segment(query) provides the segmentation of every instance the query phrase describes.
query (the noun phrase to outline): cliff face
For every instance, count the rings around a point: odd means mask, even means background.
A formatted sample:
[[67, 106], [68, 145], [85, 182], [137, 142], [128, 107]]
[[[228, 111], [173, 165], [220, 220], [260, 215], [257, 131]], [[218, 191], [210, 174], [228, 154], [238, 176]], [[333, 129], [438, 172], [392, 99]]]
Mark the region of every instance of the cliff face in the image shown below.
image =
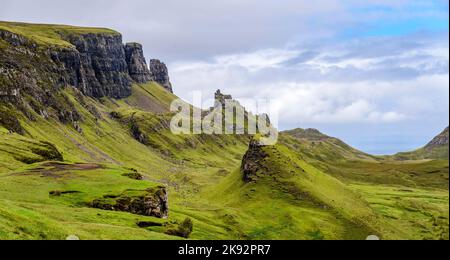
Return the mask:
[[131, 78], [128, 72], [128, 65], [125, 58], [125, 51], [122, 42], [122, 37], [119, 35], [95, 34], [88, 34], [86, 35], [73, 35], [63, 36], [63, 38], [74, 45], [75, 49], [56, 51], [52, 52], [52, 59], [57, 63], [63, 63], [65, 70], [65, 78], [68, 84], [77, 87], [86, 95], [98, 98], [105, 97], [122, 98], [131, 95]]
[[144, 56], [142, 45], [137, 43], [127, 43], [125, 46], [125, 52], [126, 60], [128, 67], [129, 74], [133, 80], [139, 83], [143, 83], [153, 80], [151, 75]]
[[[73, 104], [61, 93], [56, 91], [66, 84], [67, 80], [65, 70], [63, 64], [54, 62], [51, 57], [52, 50], [41, 46], [25, 37], [5, 30], [0, 30], [0, 93], [1, 117], [3, 122], [15, 122], [12, 124], [2, 124], [10, 130], [21, 133], [22, 131], [17, 119], [17, 112], [21, 112], [29, 119], [34, 121], [36, 114], [45, 117], [53, 116], [63, 122], [74, 122], [79, 120], [80, 116], [75, 109]], [[69, 48], [61, 52], [68, 52]]]
[[8, 125], [8, 129], [21, 132], [17, 127], [16, 111], [21, 111], [29, 120], [34, 120], [37, 115], [56, 118], [63, 122], [75, 122], [82, 119], [75, 107], [60, 89], [67, 86], [75, 87], [81, 93], [87, 96], [95, 98], [109, 97], [118, 99], [130, 96], [132, 83], [144, 83], [154, 80], [172, 93], [172, 87], [169, 81], [167, 67], [161, 62], [153, 59], [150, 71], [145, 60], [142, 46], [136, 43], [122, 44], [122, 37], [119, 33], [106, 29], [35, 25], [9, 23], [1, 22], [0, 27], [0, 104], [2, 108], [0, 112], [1, 122], [16, 122]]
[[170, 81], [167, 66], [159, 60], [153, 58], [150, 62], [150, 71], [152, 80], [158, 83], [162, 86], [168, 91], [172, 93], [173, 93], [172, 85]]

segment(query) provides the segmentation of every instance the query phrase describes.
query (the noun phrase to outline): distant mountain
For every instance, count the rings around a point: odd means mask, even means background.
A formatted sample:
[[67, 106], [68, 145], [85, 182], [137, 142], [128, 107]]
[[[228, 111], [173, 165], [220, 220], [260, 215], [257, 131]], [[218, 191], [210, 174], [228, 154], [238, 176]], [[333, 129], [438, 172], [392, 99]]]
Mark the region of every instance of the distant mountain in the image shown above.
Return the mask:
[[422, 148], [411, 152], [399, 153], [392, 157], [398, 160], [408, 160], [431, 159], [435, 159], [448, 160], [449, 156], [449, 128], [447, 127], [446, 129], [430, 141], [427, 145]]
[[376, 157], [367, 154], [354, 148], [340, 140], [340, 139], [328, 136], [315, 129], [304, 129], [298, 128], [293, 130], [285, 131], [280, 134], [280, 142], [297, 151], [303, 155], [307, 159], [327, 162], [343, 160], [362, 160], [375, 161]]

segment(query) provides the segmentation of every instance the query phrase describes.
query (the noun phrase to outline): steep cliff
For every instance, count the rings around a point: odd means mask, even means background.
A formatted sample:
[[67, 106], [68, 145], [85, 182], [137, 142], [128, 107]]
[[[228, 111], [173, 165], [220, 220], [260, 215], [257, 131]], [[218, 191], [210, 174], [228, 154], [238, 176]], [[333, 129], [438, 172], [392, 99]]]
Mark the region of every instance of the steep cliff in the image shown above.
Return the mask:
[[[5, 30], [0, 27], [0, 100], [2, 121], [16, 122], [15, 126], [5, 125], [8, 129], [19, 133], [22, 131], [17, 120], [17, 112], [21, 112], [30, 120], [34, 120], [37, 115], [45, 117], [53, 116], [63, 122], [76, 121], [81, 118], [73, 105], [63, 94], [57, 91], [66, 84], [67, 80], [64, 64], [56, 63], [52, 60], [51, 55], [52, 49], [44, 47], [24, 36]], [[69, 52], [71, 49], [65, 49], [60, 52]], [[54, 47], [55, 51], [61, 47]]]
[[128, 72], [128, 65], [125, 58], [125, 51], [122, 42], [122, 36], [118, 34], [85, 34], [81, 35], [73, 34], [67, 34], [62, 37], [75, 46], [75, 49], [52, 51], [51, 55], [52, 59], [56, 63], [62, 63], [65, 69], [65, 73], [64, 77], [67, 83], [78, 88], [86, 95], [98, 98], [104, 97], [123, 98], [131, 95], [131, 78]]
[[172, 85], [170, 81], [168, 70], [166, 65], [159, 60], [155, 59], [151, 59], [153, 60], [150, 60], [150, 71], [152, 78], [152, 80], [158, 83], [162, 86], [168, 91], [172, 93], [173, 93]]
[[144, 56], [142, 45], [138, 43], [127, 43], [125, 46], [125, 50], [126, 60], [128, 67], [129, 74], [133, 80], [139, 83], [143, 83], [153, 80], [151, 75]]
[[95, 98], [109, 97], [119, 99], [127, 97], [131, 95], [133, 81], [137, 83], [145, 83], [152, 80], [158, 82], [171, 92], [171, 88], [165, 65], [160, 62], [153, 66], [152, 75], [148, 68], [144, 56], [142, 46], [136, 43], [122, 44], [122, 35], [109, 29], [93, 28], [87, 28], [53, 25], [46, 25], [0, 22], [0, 100], [2, 107], [0, 114], [0, 122], [10, 130], [17, 132], [22, 132], [17, 120], [17, 115], [10, 112], [19, 110], [30, 120], [34, 120], [37, 116], [50, 117], [56, 118], [65, 123], [76, 122], [82, 119], [72, 102], [59, 90], [68, 86], [74, 87], [84, 95]]

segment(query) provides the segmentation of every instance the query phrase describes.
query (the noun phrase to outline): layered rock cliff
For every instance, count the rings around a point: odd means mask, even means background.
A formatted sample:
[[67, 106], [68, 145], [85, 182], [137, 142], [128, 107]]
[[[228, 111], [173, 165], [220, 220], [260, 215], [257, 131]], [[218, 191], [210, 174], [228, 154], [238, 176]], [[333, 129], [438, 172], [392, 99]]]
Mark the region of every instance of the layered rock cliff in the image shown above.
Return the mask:
[[62, 63], [64, 66], [64, 73], [63, 77], [66, 84], [74, 86], [81, 90], [85, 95], [98, 98], [104, 97], [123, 98], [131, 95], [131, 78], [129, 74], [129, 69], [126, 61], [125, 50], [122, 43], [122, 36], [118, 34], [92, 34], [80, 35], [73, 34], [69, 35], [63, 35], [63, 39], [73, 44], [76, 48], [64, 50], [52, 51], [51, 55], [52, 59], [55, 63]]
[[138, 43], [127, 43], [125, 46], [125, 52], [126, 60], [128, 67], [129, 74], [133, 80], [139, 83], [144, 83], [152, 80], [152, 76], [147, 65], [144, 55], [142, 45]]
[[150, 60], [150, 71], [152, 80], [158, 83], [162, 86], [168, 91], [172, 93], [173, 93], [172, 84], [171, 84], [168, 72], [167, 66], [159, 60], [155, 59], [151, 59], [153, 60]]
[[82, 119], [72, 103], [60, 90], [64, 87], [69, 86], [75, 87], [78, 91], [87, 96], [95, 98], [109, 97], [118, 99], [130, 96], [132, 83], [144, 83], [154, 80], [172, 93], [167, 67], [163, 63], [157, 60], [152, 60], [150, 70], [145, 60], [142, 45], [135, 43], [122, 44], [122, 35], [114, 31], [105, 29], [44, 25], [29, 25], [0, 22], [0, 101], [2, 106], [1, 115], [1, 122], [16, 122], [9, 129], [17, 132], [17, 123], [14, 115], [8, 111], [21, 111], [28, 119], [33, 120], [37, 115], [56, 118], [63, 122], [75, 122]]

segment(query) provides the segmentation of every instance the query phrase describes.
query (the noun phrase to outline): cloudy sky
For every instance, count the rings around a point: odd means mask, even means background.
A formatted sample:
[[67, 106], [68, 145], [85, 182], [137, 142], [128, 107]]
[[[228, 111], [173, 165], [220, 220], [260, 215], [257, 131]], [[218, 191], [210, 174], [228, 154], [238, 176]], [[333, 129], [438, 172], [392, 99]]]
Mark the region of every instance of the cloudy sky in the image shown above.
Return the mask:
[[240, 99], [251, 98], [269, 98], [280, 110], [279, 123], [281, 129], [315, 127], [330, 135], [335, 136], [364, 151], [377, 154], [387, 154], [414, 149], [423, 145], [449, 124], [449, 16], [447, 0], [314, 0], [176, 0], [87, 0], [69, 1], [47, 0], [1, 0], [0, 20], [81, 25], [112, 28], [122, 32], [125, 41], [137, 41], [144, 45], [147, 58], [160, 58], [168, 64], [176, 94], [189, 101], [193, 91], [201, 90], [206, 95], [211, 95], [218, 88]]

